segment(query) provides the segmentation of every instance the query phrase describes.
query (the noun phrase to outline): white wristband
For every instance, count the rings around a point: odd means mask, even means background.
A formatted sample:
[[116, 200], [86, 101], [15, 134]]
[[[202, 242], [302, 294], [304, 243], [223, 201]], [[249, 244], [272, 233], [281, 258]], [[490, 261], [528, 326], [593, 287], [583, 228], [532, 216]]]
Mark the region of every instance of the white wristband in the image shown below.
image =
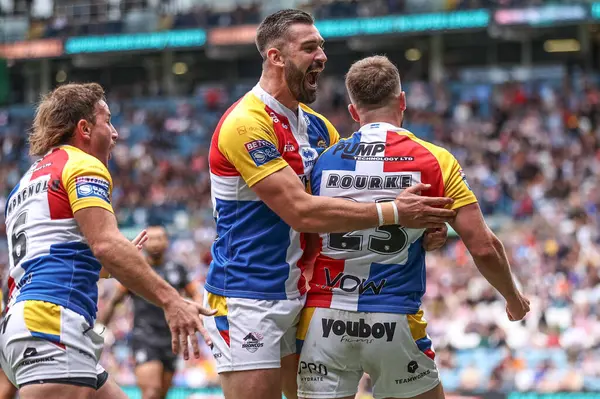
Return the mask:
[[379, 226], [381, 226], [384, 224], [384, 220], [383, 216], [382, 207], [380, 203], [376, 203], [376, 207], [379, 221]]
[[397, 225], [399, 224], [399, 214], [397, 206], [395, 202], [396, 201], [392, 201], [393, 208], [394, 214], [394, 224]]

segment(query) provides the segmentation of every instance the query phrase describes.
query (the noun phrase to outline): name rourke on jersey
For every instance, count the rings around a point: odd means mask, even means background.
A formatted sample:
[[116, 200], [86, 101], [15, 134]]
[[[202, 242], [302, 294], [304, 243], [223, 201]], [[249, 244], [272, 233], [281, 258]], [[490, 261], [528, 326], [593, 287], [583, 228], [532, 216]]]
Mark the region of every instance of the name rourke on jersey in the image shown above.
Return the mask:
[[384, 176], [378, 176], [356, 175], [349, 174], [343, 175], [332, 173], [327, 177], [326, 188], [335, 188], [348, 189], [353, 188], [357, 189], [378, 190], [384, 189], [389, 190], [405, 189], [413, 185], [413, 174], [392, 174]]

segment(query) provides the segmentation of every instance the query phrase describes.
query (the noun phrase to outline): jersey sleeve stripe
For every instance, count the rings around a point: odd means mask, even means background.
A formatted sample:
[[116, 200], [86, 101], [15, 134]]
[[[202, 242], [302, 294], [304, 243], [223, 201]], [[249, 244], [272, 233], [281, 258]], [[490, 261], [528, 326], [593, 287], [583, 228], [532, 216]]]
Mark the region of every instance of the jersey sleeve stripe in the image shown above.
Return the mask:
[[240, 176], [219, 176], [213, 173], [210, 174], [212, 191], [215, 198], [223, 200], [236, 201], [260, 201], [260, 198], [256, 194], [246, 183]]

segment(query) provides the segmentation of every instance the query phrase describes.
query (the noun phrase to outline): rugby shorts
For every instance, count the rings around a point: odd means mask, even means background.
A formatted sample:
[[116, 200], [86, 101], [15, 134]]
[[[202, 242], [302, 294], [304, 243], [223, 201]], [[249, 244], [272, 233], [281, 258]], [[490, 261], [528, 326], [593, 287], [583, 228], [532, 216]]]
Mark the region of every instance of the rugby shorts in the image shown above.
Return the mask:
[[204, 317], [204, 325], [212, 341], [212, 352], [217, 364], [217, 373], [235, 371], [276, 368], [281, 367], [281, 358], [296, 353], [296, 333], [301, 311], [305, 302], [305, 296], [296, 299], [286, 300], [260, 300], [240, 298], [225, 297], [206, 292], [204, 296], [204, 306], [217, 310], [216, 315], [209, 317]]
[[413, 315], [348, 311], [328, 308], [305, 308], [302, 313], [298, 328], [298, 342], [297, 347], [300, 355], [297, 379], [298, 383], [298, 396], [309, 398], [340, 398], [355, 395], [360, 380], [364, 372], [369, 374], [372, 380], [374, 398], [410, 398], [426, 392], [436, 387], [440, 382], [431, 342], [426, 333], [426, 322], [421, 311]]
[[103, 348], [104, 339], [100, 332], [96, 332], [82, 316], [61, 306], [47, 302], [30, 300], [15, 303], [5, 315], [0, 326], [0, 361], [2, 368], [9, 379], [16, 387], [38, 383], [58, 383], [91, 387], [98, 390], [107, 379], [108, 375], [98, 362]]

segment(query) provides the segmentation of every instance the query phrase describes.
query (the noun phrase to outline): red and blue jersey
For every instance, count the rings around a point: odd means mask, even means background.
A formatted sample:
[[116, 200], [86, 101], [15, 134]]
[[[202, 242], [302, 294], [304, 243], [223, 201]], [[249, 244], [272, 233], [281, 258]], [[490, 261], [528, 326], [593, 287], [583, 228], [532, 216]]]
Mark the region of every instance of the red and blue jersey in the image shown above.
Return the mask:
[[[388, 225], [366, 230], [343, 233], [321, 234], [319, 243], [321, 251], [316, 260], [307, 300], [306, 307], [323, 307], [354, 311], [412, 314], [418, 313], [426, 286], [425, 273], [425, 252], [422, 246], [423, 229], [412, 229], [397, 225]], [[446, 150], [415, 137], [412, 133], [385, 123], [375, 123], [364, 126], [349, 138], [341, 141], [322, 154], [312, 171], [311, 186], [313, 195], [337, 197], [360, 202], [391, 201], [405, 189], [420, 182], [431, 184], [431, 188], [421, 195], [452, 197], [454, 201], [450, 208], [456, 209], [477, 201], [469, 186], [457, 160]]]
[[306, 292], [306, 283], [302, 274], [302, 257], [305, 243], [301, 234], [295, 231], [265, 204], [260, 200], [251, 187], [266, 177], [288, 166], [292, 169], [305, 184], [318, 157], [325, 149], [339, 140], [338, 132], [326, 119], [301, 103], [296, 113], [284, 106], [257, 85], [226, 112], [220, 121], [213, 136], [209, 156], [212, 201], [217, 228], [217, 238], [211, 249], [213, 260], [210, 266], [205, 287], [208, 292], [226, 297], [236, 297], [253, 299], [276, 300], [297, 298]]
[[[8, 197], [5, 210], [5, 218], [9, 245], [10, 265], [8, 284], [9, 293], [8, 307], [17, 302], [31, 300], [40, 306], [45, 302], [60, 305], [81, 315], [92, 325], [96, 316], [98, 293], [97, 287], [101, 266], [89, 247], [74, 218], [74, 212], [89, 207], [100, 207], [112, 212], [111, 200], [112, 180], [106, 167], [96, 158], [74, 147], [65, 145], [55, 148], [31, 166]], [[48, 317], [57, 317], [60, 321], [60, 314], [49, 314], [41, 307], [35, 316], [43, 323], [49, 322]]]

